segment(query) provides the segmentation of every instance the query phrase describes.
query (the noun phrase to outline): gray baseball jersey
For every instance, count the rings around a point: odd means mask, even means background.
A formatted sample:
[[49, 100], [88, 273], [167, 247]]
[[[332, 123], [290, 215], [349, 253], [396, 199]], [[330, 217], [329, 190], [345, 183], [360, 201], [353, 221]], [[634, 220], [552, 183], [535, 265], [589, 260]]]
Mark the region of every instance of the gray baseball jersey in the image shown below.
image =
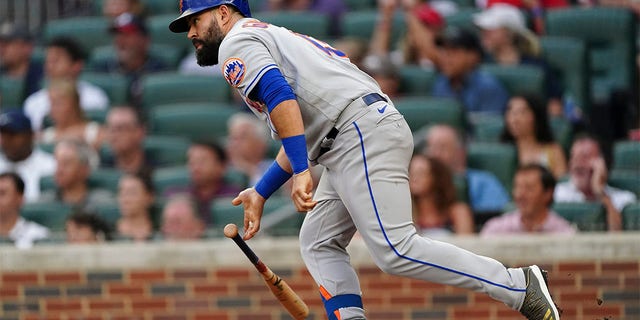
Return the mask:
[[[269, 123], [269, 115], [264, 105], [250, 99], [249, 94], [264, 73], [271, 68], [278, 68], [293, 89], [302, 113], [310, 158], [325, 167], [314, 197], [318, 202], [317, 206], [306, 215], [300, 234], [302, 256], [309, 271], [319, 286], [329, 319], [364, 319], [364, 310], [359, 301], [361, 293], [356, 273], [349, 263], [346, 247], [356, 231], [360, 232], [376, 264], [385, 272], [484, 292], [518, 310], [524, 298], [525, 278], [521, 269], [508, 269], [495, 260], [477, 255], [446, 243], [418, 236], [412, 221], [408, 176], [408, 166], [413, 149], [412, 134], [402, 115], [396, 110], [389, 98], [384, 95], [375, 81], [348, 61], [340, 52], [315, 39], [251, 19], [243, 19], [236, 24], [221, 44], [220, 53], [223, 71], [228, 82], [239, 91], [254, 113]], [[333, 127], [335, 134], [331, 148], [319, 157], [320, 144]]]

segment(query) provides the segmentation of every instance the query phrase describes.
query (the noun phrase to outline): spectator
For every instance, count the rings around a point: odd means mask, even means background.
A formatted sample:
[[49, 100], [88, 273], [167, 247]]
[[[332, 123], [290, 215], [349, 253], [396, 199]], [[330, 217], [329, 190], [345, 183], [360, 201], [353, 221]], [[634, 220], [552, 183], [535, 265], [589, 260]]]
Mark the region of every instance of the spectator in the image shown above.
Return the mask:
[[110, 109], [106, 119], [106, 129], [105, 140], [111, 151], [111, 155], [101, 158], [101, 166], [107, 168], [115, 168], [127, 173], [145, 172], [150, 175], [156, 164], [152, 157], [146, 154], [144, 148], [144, 141], [146, 137], [146, 129], [139, 112], [131, 106], [115, 106]]
[[448, 165], [453, 174], [465, 179], [467, 199], [474, 213], [492, 213], [501, 212], [504, 207], [509, 201], [509, 195], [500, 182], [493, 174], [487, 171], [468, 168], [466, 151], [464, 141], [460, 134], [453, 127], [446, 125], [434, 125], [428, 131], [426, 135], [426, 143], [425, 154], [431, 157], [435, 158]]
[[165, 196], [168, 196], [179, 193], [185, 193], [191, 195], [195, 200], [201, 219], [210, 225], [210, 206], [213, 200], [217, 198], [236, 196], [242, 189], [225, 181], [225, 175], [227, 163], [227, 159], [224, 150], [218, 145], [214, 143], [200, 142], [194, 142], [187, 151], [187, 164], [190, 176], [190, 185], [183, 187], [172, 187], [167, 190]]
[[[420, 66], [424, 68], [431, 69], [435, 68], [436, 63], [438, 59], [438, 52], [435, 44], [435, 40], [442, 30], [446, 22], [441, 15], [428, 4], [424, 3], [418, 4], [414, 1], [410, 1], [404, 0], [400, 2], [390, 0], [378, 1], [379, 18], [375, 27], [370, 46], [370, 55], [381, 57], [389, 56], [392, 62], [397, 66], [410, 64]], [[398, 6], [401, 6], [404, 11], [404, 18], [407, 30], [406, 35], [398, 45], [396, 49], [391, 48], [391, 39], [394, 15]]]
[[554, 139], [549, 123], [546, 110], [543, 101], [537, 97], [532, 95], [520, 95], [512, 97], [509, 101], [507, 109], [504, 117], [505, 126], [501, 136], [501, 141], [513, 144], [517, 147], [519, 164], [537, 163], [547, 167], [557, 179], [565, 175], [567, 171], [566, 159], [562, 148]]
[[154, 57], [150, 52], [151, 41], [145, 21], [139, 16], [128, 13], [124, 13], [115, 18], [109, 30], [114, 36], [113, 47], [116, 53], [115, 57], [94, 65], [95, 71], [101, 72], [121, 74], [125, 76], [129, 82], [129, 101], [138, 108], [141, 104], [142, 88], [141, 80], [142, 76], [150, 73], [169, 70], [169, 67], [162, 61]]
[[559, 184], [555, 191], [554, 198], [556, 202], [598, 202], [602, 203], [606, 210], [607, 221], [608, 229], [612, 231], [622, 230], [622, 218], [621, 213], [625, 206], [636, 201], [636, 196], [632, 192], [619, 189], [607, 185], [608, 172], [607, 167], [598, 142], [595, 138], [587, 135], [577, 136], [571, 147], [569, 166], [570, 180]]
[[2, 151], [0, 155], [0, 172], [9, 171], [15, 172], [25, 181], [25, 190], [24, 194], [25, 202], [32, 202], [37, 201], [40, 195], [40, 179], [44, 177], [53, 175], [56, 167], [56, 161], [52, 155], [42, 150], [34, 145], [35, 138], [32, 129], [30, 121], [21, 110], [10, 110], [0, 114], [0, 147]]
[[[105, 110], [109, 105], [109, 99], [105, 92], [100, 88], [92, 84], [77, 79], [83, 70], [86, 57], [85, 53], [79, 44], [72, 39], [63, 37], [53, 39], [47, 44], [45, 58], [45, 74], [47, 82], [52, 82], [58, 79], [64, 79], [75, 83], [79, 97], [79, 105], [84, 110]], [[44, 118], [49, 114], [51, 106], [49, 94], [47, 88], [43, 88], [30, 96], [26, 99], [23, 107], [27, 116], [31, 119], [33, 130], [39, 132], [43, 127]]]
[[51, 81], [48, 87], [48, 91], [50, 104], [50, 115], [53, 125], [43, 130], [39, 138], [40, 142], [47, 144], [52, 144], [64, 139], [74, 139], [83, 141], [92, 147], [96, 149], [100, 146], [104, 135], [103, 130], [98, 122], [87, 120], [80, 105], [80, 95], [74, 82], [66, 79], [56, 79]]
[[431, 94], [438, 97], [448, 97], [457, 99], [464, 106], [471, 117], [483, 114], [501, 115], [508, 99], [508, 93], [496, 77], [479, 69], [482, 60], [483, 52], [479, 41], [475, 35], [469, 31], [462, 29], [448, 28], [441, 37], [436, 38], [439, 55], [439, 73], [436, 78]]
[[[489, 8], [499, 4], [506, 4], [514, 6], [521, 10], [525, 11], [530, 19], [536, 32], [541, 35], [545, 33], [545, 10], [563, 8], [570, 6], [573, 1], [570, 2], [566, 0], [476, 0], [478, 7]], [[578, 0], [579, 2], [583, 0]]]
[[539, 57], [540, 45], [537, 36], [527, 28], [525, 18], [521, 11], [516, 7], [506, 4], [496, 4], [488, 9], [474, 16], [473, 21], [481, 30], [481, 40], [489, 62], [505, 66], [518, 65], [527, 65], [539, 68], [544, 72], [545, 94], [547, 101], [547, 109], [550, 115], [559, 116], [563, 115], [562, 90], [558, 80], [547, 63]]
[[414, 221], [420, 234], [432, 236], [439, 234], [470, 234], [474, 232], [474, 225], [473, 218], [470, 208], [463, 202], [457, 200], [453, 177], [450, 171], [445, 164], [433, 158], [418, 154], [413, 156], [409, 168], [410, 188], [412, 199]]
[[576, 233], [576, 228], [563, 218], [550, 209], [553, 202], [553, 197], [556, 180], [548, 169], [538, 164], [527, 164], [519, 167], [514, 178], [513, 197], [517, 209], [513, 211], [487, 221], [481, 231], [481, 236], [497, 236], [507, 234], [541, 233], [572, 234]]
[[247, 113], [237, 113], [228, 120], [228, 133], [226, 149], [226, 153], [229, 159], [229, 169], [238, 170], [249, 178], [249, 185], [255, 185], [274, 160], [267, 158], [267, 153], [269, 145], [270, 134], [267, 127], [256, 117]]
[[138, 15], [143, 15], [145, 10], [143, 3], [139, 0], [104, 0], [102, 6], [102, 11], [103, 15], [109, 19], [114, 19], [122, 14], [127, 13]]
[[341, 35], [341, 31], [340, 27], [342, 24], [341, 18], [348, 9], [343, 0], [265, 0], [261, 9], [268, 11], [310, 11], [326, 15], [329, 20], [329, 35], [333, 37], [337, 37]]
[[140, 174], [126, 174], [121, 177], [119, 181], [118, 192], [118, 202], [120, 213], [120, 218], [117, 222], [116, 228], [118, 235], [136, 241], [144, 241], [150, 239], [154, 234], [154, 227], [152, 218], [153, 214], [154, 200], [154, 188], [150, 177], [148, 175]]
[[341, 37], [333, 42], [333, 47], [337, 50], [344, 53], [349, 59], [351, 63], [352, 63], [362, 70], [363, 61], [367, 54], [367, 42], [363, 39], [355, 37]]
[[72, 244], [86, 244], [99, 243], [112, 240], [112, 232], [110, 226], [99, 216], [95, 214], [83, 211], [75, 211], [66, 219], [65, 227], [67, 243]]
[[399, 69], [391, 61], [388, 57], [384, 56], [379, 57], [377, 56], [369, 56], [364, 60], [362, 70], [375, 79], [383, 92], [393, 98], [400, 96], [400, 87], [401, 81]]
[[[41, 82], [43, 75], [43, 68], [41, 64], [35, 62], [32, 58], [34, 47], [33, 38], [25, 26], [5, 22], [0, 25], [0, 76], [23, 81], [23, 92], [20, 92], [20, 102], [30, 95], [40, 89]], [[6, 107], [20, 107], [18, 106], [3, 106]]]
[[86, 143], [75, 140], [62, 140], [56, 144], [54, 155], [57, 162], [57, 166], [54, 177], [56, 189], [43, 192], [40, 200], [44, 202], [52, 202], [57, 201], [72, 205], [75, 209], [90, 212], [95, 211], [96, 207], [105, 204], [115, 203], [114, 195], [109, 191], [101, 189], [90, 189], [88, 181], [92, 168], [96, 158], [95, 151], [89, 147]]
[[194, 200], [187, 195], [176, 195], [169, 199], [163, 210], [162, 217], [162, 224], [161, 229], [164, 240], [174, 241], [195, 240], [200, 239], [205, 235], [206, 225], [202, 218], [199, 216], [197, 206]]
[[50, 235], [49, 229], [32, 221], [29, 221], [20, 216], [20, 210], [24, 201], [24, 197], [25, 185], [22, 179], [15, 173], [5, 172], [0, 175], [0, 238], [6, 238], [12, 241], [16, 247], [22, 249], [31, 247], [35, 241], [45, 239]]

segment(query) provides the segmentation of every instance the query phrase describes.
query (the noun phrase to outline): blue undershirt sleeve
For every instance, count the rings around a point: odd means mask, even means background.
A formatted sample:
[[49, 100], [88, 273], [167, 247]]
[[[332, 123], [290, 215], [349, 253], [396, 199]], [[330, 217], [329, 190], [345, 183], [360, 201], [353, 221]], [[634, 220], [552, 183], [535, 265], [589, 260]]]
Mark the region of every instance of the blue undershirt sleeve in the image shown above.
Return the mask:
[[269, 113], [280, 103], [287, 100], [295, 100], [296, 97], [291, 86], [287, 83], [279, 69], [273, 68], [266, 72], [261, 78], [249, 95], [252, 100], [260, 101], [266, 104]]

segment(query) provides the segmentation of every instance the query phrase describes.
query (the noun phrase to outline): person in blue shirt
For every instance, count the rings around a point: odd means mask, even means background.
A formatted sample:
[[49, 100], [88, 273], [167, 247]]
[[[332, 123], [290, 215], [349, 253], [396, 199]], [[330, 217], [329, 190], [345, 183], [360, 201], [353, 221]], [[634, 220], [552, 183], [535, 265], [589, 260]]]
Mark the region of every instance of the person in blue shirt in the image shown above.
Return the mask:
[[488, 72], [482, 71], [479, 67], [483, 59], [483, 52], [479, 39], [471, 32], [463, 29], [449, 28], [435, 40], [438, 48], [438, 62], [439, 72], [431, 92], [432, 96], [454, 98], [460, 101], [470, 115], [481, 114], [502, 115], [509, 97], [509, 94], [500, 81]]
[[467, 201], [476, 215], [481, 214], [501, 212], [510, 199], [507, 192], [496, 176], [487, 171], [468, 168], [466, 160], [466, 153], [464, 143], [458, 132], [453, 127], [446, 125], [435, 125], [427, 131], [425, 138], [425, 146], [424, 153], [439, 160], [444, 163], [448, 164], [455, 175], [465, 180], [466, 189], [464, 193]]

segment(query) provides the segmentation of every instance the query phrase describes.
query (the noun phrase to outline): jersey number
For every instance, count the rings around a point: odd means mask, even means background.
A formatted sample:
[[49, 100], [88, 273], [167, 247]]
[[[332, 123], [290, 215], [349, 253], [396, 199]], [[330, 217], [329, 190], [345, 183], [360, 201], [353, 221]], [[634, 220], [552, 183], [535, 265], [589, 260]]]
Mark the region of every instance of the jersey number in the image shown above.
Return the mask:
[[313, 45], [321, 50], [330, 56], [344, 57], [348, 56], [343, 52], [332, 47], [328, 44], [324, 42], [318, 40], [312, 37], [303, 34], [297, 33], [294, 32], [295, 35], [299, 36], [313, 44]]

